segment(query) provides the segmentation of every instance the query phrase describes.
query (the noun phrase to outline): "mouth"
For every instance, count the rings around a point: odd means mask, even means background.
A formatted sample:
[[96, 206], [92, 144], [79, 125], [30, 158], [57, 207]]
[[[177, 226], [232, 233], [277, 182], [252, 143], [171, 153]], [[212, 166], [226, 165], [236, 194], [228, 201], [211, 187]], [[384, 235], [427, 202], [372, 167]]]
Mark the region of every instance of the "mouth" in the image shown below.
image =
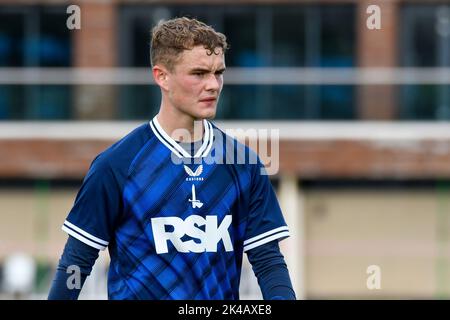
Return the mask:
[[217, 98], [213, 97], [209, 97], [211, 98], [205, 98], [198, 101], [202, 102], [213, 102], [217, 100]]

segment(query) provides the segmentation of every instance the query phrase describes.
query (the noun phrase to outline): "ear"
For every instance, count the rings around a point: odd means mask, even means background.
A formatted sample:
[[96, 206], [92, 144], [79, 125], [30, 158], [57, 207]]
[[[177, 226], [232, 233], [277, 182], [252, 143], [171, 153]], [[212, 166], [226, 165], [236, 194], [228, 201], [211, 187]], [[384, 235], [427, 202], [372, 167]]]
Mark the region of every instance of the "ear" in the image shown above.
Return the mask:
[[155, 65], [152, 69], [152, 71], [153, 77], [155, 81], [163, 90], [168, 91], [168, 72], [166, 68], [160, 65]]

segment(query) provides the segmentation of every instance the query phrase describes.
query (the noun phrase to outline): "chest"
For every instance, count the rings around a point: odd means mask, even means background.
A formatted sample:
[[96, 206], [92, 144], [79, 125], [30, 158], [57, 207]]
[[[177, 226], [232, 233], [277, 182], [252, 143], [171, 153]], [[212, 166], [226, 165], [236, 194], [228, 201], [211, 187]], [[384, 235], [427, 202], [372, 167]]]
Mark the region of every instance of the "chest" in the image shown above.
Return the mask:
[[190, 164], [190, 165], [162, 162], [156, 166], [146, 166], [130, 178], [124, 193], [126, 207], [139, 219], [146, 219], [156, 217], [170, 217], [174, 216], [183, 219], [193, 216], [205, 217], [213, 215], [221, 217], [228, 215], [236, 216], [248, 206], [248, 198], [250, 182], [244, 171], [226, 164]]

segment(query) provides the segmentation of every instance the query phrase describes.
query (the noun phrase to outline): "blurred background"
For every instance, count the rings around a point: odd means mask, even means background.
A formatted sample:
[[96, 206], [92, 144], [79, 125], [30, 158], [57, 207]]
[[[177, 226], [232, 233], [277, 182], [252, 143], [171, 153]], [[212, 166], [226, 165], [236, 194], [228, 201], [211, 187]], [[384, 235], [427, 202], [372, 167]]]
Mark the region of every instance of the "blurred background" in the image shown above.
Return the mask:
[[[159, 88], [152, 82], [149, 59], [150, 30], [159, 20], [186, 15], [197, 18], [226, 34], [231, 47], [226, 56], [225, 84], [218, 109], [217, 124], [223, 128], [263, 128], [280, 130], [279, 172], [271, 177], [292, 234], [281, 246], [299, 299], [450, 299], [450, 103], [450, 1], [406, 0], [306, 0], [120, 1], [0, 0], [0, 299], [45, 299], [67, 236], [61, 229], [90, 163], [96, 155], [131, 130], [155, 116], [160, 103]], [[79, 299], [106, 299], [107, 251], [102, 253]], [[250, 266], [245, 261], [241, 284], [242, 299], [260, 299], [261, 295]], [[369, 4], [381, 8], [381, 29], [370, 30], [367, 26]], [[66, 9], [74, 3], [80, 7], [81, 29], [70, 30], [66, 23], [73, 12]], [[374, 265], [380, 267], [380, 289], [369, 289], [367, 268]]]

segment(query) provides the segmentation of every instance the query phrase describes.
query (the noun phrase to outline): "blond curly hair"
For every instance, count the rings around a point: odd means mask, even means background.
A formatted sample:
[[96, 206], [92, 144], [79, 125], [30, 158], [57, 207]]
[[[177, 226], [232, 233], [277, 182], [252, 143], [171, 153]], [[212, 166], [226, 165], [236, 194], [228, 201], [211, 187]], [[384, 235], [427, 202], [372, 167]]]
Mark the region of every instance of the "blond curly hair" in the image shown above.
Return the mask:
[[161, 64], [172, 71], [181, 53], [185, 50], [189, 50], [196, 46], [201, 45], [208, 51], [208, 55], [221, 53], [216, 49], [221, 49], [223, 53], [229, 48], [225, 35], [214, 30], [213, 28], [198, 20], [184, 17], [164, 21], [160, 21], [152, 30], [151, 46], [150, 53], [152, 67], [157, 64]]

